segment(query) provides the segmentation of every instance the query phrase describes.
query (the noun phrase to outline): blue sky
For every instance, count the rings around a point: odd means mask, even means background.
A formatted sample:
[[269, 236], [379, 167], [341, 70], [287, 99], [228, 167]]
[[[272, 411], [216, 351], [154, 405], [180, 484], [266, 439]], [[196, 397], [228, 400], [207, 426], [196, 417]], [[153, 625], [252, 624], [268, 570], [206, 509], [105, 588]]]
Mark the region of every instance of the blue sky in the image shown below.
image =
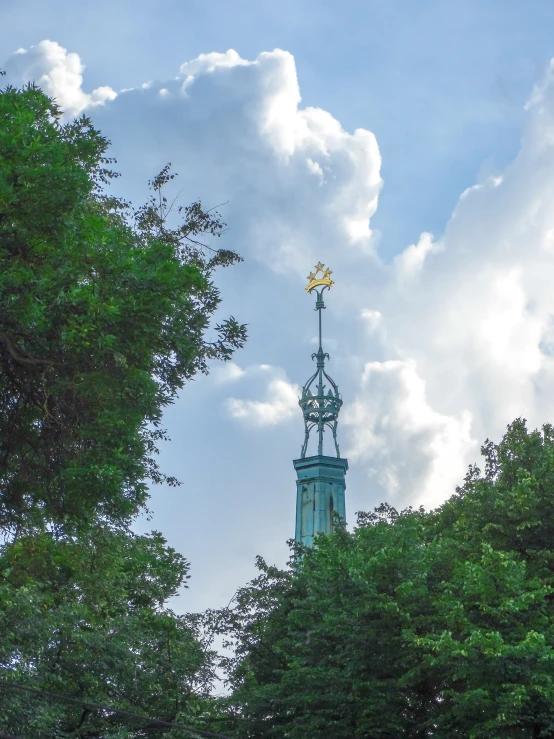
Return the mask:
[[178, 490], [153, 490], [151, 522], [192, 562], [192, 581], [181, 605], [185, 610], [221, 605], [252, 573], [255, 554], [283, 563], [294, 526], [294, 459], [302, 441], [302, 420], [295, 393], [310, 374], [316, 316], [303, 290], [303, 277], [320, 258], [334, 270], [337, 283], [329, 297], [325, 325], [331, 372], [345, 398], [340, 448], [349, 456], [347, 515], [380, 503], [436, 505], [451, 493], [487, 436], [498, 439], [508, 421], [522, 414], [535, 425], [552, 419], [554, 380], [552, 361], [554, 225], [550, 210], [554, 188], [551, 59], [554, 54], [554, 4], [538, 0], [493, 2], [326, 1], [110, 2], [0, 0], [0, 63], [14, 83], [37, 79], [73, 113], [87, 112], [112, 141], [122, 176], [118, 192], [140, 203], [148, 179], [168, 161], [174, 162], [184, 203], [200, 195], [207, 206], [226, 201], [227, 245], [244, 254], [245, 263], [218, 276], [224, 300], [221, 310], [249, 323], [250, 340], [233, 364], [191, 384], [165, 416], [172, 440], [162, 451], [161, 465], [186, 483]]

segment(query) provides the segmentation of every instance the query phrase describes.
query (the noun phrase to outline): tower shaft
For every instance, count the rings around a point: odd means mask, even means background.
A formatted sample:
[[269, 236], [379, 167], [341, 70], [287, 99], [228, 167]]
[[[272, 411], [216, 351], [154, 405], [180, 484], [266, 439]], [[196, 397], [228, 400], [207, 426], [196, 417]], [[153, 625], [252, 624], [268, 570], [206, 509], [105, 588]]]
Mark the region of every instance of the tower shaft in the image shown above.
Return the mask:
[[345, 474], [349, 464], [346, 459], [321, 455], [310, 457], [295, 460], [293, 464], [297, 474], [297, 492], [295, 540], [307, 546], [311, 546], [316, 535], [321, 533], [330, 535], [333, 531], [335, 513], [344, 521], [346, 517], [345, 508]]

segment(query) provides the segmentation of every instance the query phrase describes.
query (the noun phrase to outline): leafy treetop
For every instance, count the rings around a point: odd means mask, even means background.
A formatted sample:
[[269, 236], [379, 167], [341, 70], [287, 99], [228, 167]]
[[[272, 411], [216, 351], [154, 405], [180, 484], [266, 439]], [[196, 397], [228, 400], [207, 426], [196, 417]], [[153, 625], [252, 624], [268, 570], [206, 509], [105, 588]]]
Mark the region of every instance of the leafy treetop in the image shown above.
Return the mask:
[[235, 656], [223, 659], [232, 693], [226, 704], [242, 717], [234, 729], [239, 737], [350, 739], [417, 739], [425, 737], [472, 739], [532, 739], [554, 737], [554, 428], [546, 424], [541, 431], [529, 432], [520, 418], [510, 425], [500, 444], [484, 443], [485, 473], [473, 466], [456, 494], [435, 512], [409, 509], [400, 513], [385, 504], [371, 514], [360, 514], [358, 528], [350, 534], [342, 527], [333, 536], [322, 536], [284, 571], [259, 561], [261, 574], [251, 585], [240, 590], [231, 608], [208, 614], [211, 627], [225, 635]]
[[173, 177], [168, 164], [150, 184], [154, 194], [147, 204], [133, 213], [127, 203], [103, 194], [102, 187], [114, 176], [105, 153], [109, 144], [86, 117], [61, 125], [59, 107], [33, 85], [20, 90], [9, 87], [0, 92], [0, 402], [0, 527], [10, 534], [50, 529], [70, 534], [96, 521], [125, 526], [147, 501], [147, 481], [177, 483], [163, 475], [155, 462], [156, 442], [165, 436], [160, 427], [162, 412], [180, 388], [198, 372], [207, 372], [211, 360], [228, 360], [245, 339], [245, 327], [231, 317], [215, 327], [215, 337], [208, 337], [211, 320], [221, 300], [212, 278], [214, 268], [239, 262], [239, 256], [230, 250], [210, 249], [201, 237], [221, 235], [224, 226], [218, 213], [204, 210], [199, 201], [179, 210], [180, 225], [168, 226], [170, 210], [162, 190]]

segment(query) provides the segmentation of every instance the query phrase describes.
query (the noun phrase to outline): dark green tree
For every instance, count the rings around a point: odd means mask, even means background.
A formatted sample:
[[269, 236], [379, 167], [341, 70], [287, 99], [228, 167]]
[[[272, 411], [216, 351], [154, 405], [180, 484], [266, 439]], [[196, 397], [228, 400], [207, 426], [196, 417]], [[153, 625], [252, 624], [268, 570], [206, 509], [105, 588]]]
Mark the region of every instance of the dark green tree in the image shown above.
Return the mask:
[[235, 725], [236, 736], [252, 737], [393, 739], [406, 738], [534, 739], [554, 737], [554, 429], [548, 425], [529, 434], [524, 421], [515, 420], [498, 446], [487, 440], [482, 450], [486, 460], [485, 473], [473, 466], [456, 494], [435, 512], [407, 510], [400, 514], [386, 505], [359, 517], [359, 526], [352, 534], [341, 528], [332, 536], [323, 536], [284, 572], [260, 563], [261, 577], [239, 592], [233, 606], [210, 616], [213, 627], [221, 630], [235, 647], [235, 656], [226, 661], [232, 694], [228, 704], [241, 718]]
[[85, 706], [24, 692], [10, 687], [13, 683], [71, 698], [119, 708], [168, 721], [196, 721], [208, 696], [213, 670], [211, 654], [203, 645], [197, 618], [175, 614], [167, 605], [167, 600], [176, 594], [187, 578], [188, 564], [156, 533], [146, 536], [96, 529], [77, 541], [57, 540], [49, 533], [21, 536], [0, 555], [0, 664], [3, 668], [0, 683], [0, 729], [19, 737], [116, 737], [159, 736], [163, 730], [147, 721], [131, 720], [117, 713], [91, 710]]
[[216, 327], [214, 339], [208, 337], [211, 320], [221, 300], [213, 279], [214, 268], [240, 260], [233, 251], [209, 249], [200, 242], [203, 236], [220, 236], [224, 226], [218, 213], [205, 211], [199, 202], [178, 210], [182, 222], [169, 227], [169, 207], [162, 189], [172, 177], [167, 166], [151, 183], [153, 198], [133, 215], [127, 204], [102, 194], [101, 188], [113, 175], [105, 155], [108, 143], [85, 117], [62, 126], [58, 107], [35, 86], [19, 90], [9, 87], [0, 93], [0, 525], [9, 535], [50, 528], [71, 533], [96, 521], [126, 525], [147, 501], [147, 484], [165, 479], [154, 460], [156, 441], [164, 436], [160, 426], [162, 412], [186, 381], [206, 370], [211, 359], [228, 359], [244, 341], [246, 329], [231, 318]]
[[[148, 484], [178, 481], [165, 477], [156, 464], [156, 443], [166, 437], [160, 423], [164, 409], [193, 375], [207, 372], [212, 360], [228, 360], [245, 339], [245, 328], [231, 318], [211, 328], [221, 298], [213, 280], [215, 268], [239, 262], [239, 255], [204, 242], [220, 236], [225, 226], [217, 212], [205, 210], [199, 201], [173, 211], [163, 192], [174, 176], [167, 165], [151, 182], [152, 198], [138, 211], [102, 190], [114, 175], [105, 156], [109, 144], [85, 117], [62, 126], [57, 105], [32, 85], [20, 90], [8, 87], [0, 92], [0, 535], [0, 731], [25, 739], [72, 737], [113, 739], [161, 735], [169, 730], [110, 711], [86, 708], [90, 701], [169, 721], [202, 724], [214, 664], [196, 617], [176, 615], [167, 604], [188, 578], [188, 563], [157, 534], [134, 536], [129, 527], [148, 499]], [[15, 690], [6, 683], [22, 685], [72, 699], [74, 703]]]

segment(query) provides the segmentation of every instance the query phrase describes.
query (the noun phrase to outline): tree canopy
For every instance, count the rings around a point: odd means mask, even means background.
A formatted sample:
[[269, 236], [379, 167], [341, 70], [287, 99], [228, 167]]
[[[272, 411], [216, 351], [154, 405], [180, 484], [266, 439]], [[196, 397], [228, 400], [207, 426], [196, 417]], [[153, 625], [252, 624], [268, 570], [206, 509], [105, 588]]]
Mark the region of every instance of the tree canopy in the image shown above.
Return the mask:
[[170, 208], [162, 191], [172, 176], [168, 166], [150, 183], [154, 192], [150, 202], [133, 213], [128, 205], [100, 191], [114, 175], [105, 156], [108, 143], [85, 116], [62, 126], [58, 107], [37, 88], [30, 86], [22, 90], [7, 87], [0, 95], [0, 482], [0, 526], [6, 532], [41, 530], [49, 526], [70, 532], [97, 520], [121, 525], [130, 521], [147, 500], [147, 482], [164, 480], [154, 458], [156, 440], [164, 436], [160, 426], [162, 412], [185, 382], [199, 372], [206, 372], [210, 359], [228, 359], [244, 341], [246, 329], [231, 318], [218, 325], [214, 337], [209, 339], [209, 325], [221, 299], [212, 278], [215, 267], [240, 260], [233, 251], [205, 249], [200, 240], [204, 235], [219, 236], [224, 226], [218, 213], [205, 211], [199, 201], [179, 210], [182, 222], [170, 229], [168, 219]]
[[232, 693], [229, 704], [243, 716], [236, 726], [237, 736], [335, 739], [461, 738], [518, 739], [554, 736], [554, 428], [546, 424], [541, 431], [529, 432], [523, 420], [516, 420], [499, 444], [484, 444], [485, 473], [473, 466], [456, 494], [434, 512], [409, 509], [400, 513], [385, 504], [370, 514], [360, 514], [357, 528], [350, 534], [343, 527], [331, 536], [322, 536], [284, 571], [259, 562], [260, 577], [239, 593], [233, 606], [211, 616], [213, 624], [226, 634], [236, 653], [226, 661]]
[[[198, 713], [211, 685], [213, 667], [210, 652], [203, 647], [197, 618], [175, 614], [166, 604], [187, 578], [188, 564], [156, 533], [144, 537], [99, 529], [78, 541], [56, 540], [49, 534], [21, 536], [13, 546], [5, 547], [0, 560], [0, 661], [6, 681], [70, 697], [171, 721]], [[0, 724], [19, 736], [94, 737], [159, 736], [160, 728], [143, 721], [125, 721], [119, 714], [87, 710], [87, 706], [42, 698], [0, 685]]]
[[91, 703], [172, 722], [197, 723], [204, 713], [214, 660], [203, 639], [198, 617], [175, 614], [168, 603], [187, 582], [189, 567], [185, 559], [166, 544], [160, 533], [138, 536], [129, 528], [138, 514], [144, 512], [150, 483], [178, 481], [164, 476], [156, 461], [156, 443], [166, 435], [161, 426], [162, 412], [189, 379], [208, 371], [211, 360], [227, 360], [245, 341], [246, 329], [232, 317], [211, 328], [221, 298], [213, 279], [216, 268], [240, 261], [238, 254], [204, 243], [220, 236], [225, 227], [218, 212], [204, 209], [200, 201], [175, 209], [165, 196], [165, 188], [174, 177], [168, 164], [151, 182], [152, 197], [138, 210], [103, 191], [114, 174], [109, 168], [108, 143], [86, 117], [62, 125], [58, 106], [33, 85], [20, 89], [8, 87], [0, 91], [0, 535], [0, 731], [25, 739], [48, 737], [114, 738], [158, 736], [171, 729], [110, 710], [91, 707]]

